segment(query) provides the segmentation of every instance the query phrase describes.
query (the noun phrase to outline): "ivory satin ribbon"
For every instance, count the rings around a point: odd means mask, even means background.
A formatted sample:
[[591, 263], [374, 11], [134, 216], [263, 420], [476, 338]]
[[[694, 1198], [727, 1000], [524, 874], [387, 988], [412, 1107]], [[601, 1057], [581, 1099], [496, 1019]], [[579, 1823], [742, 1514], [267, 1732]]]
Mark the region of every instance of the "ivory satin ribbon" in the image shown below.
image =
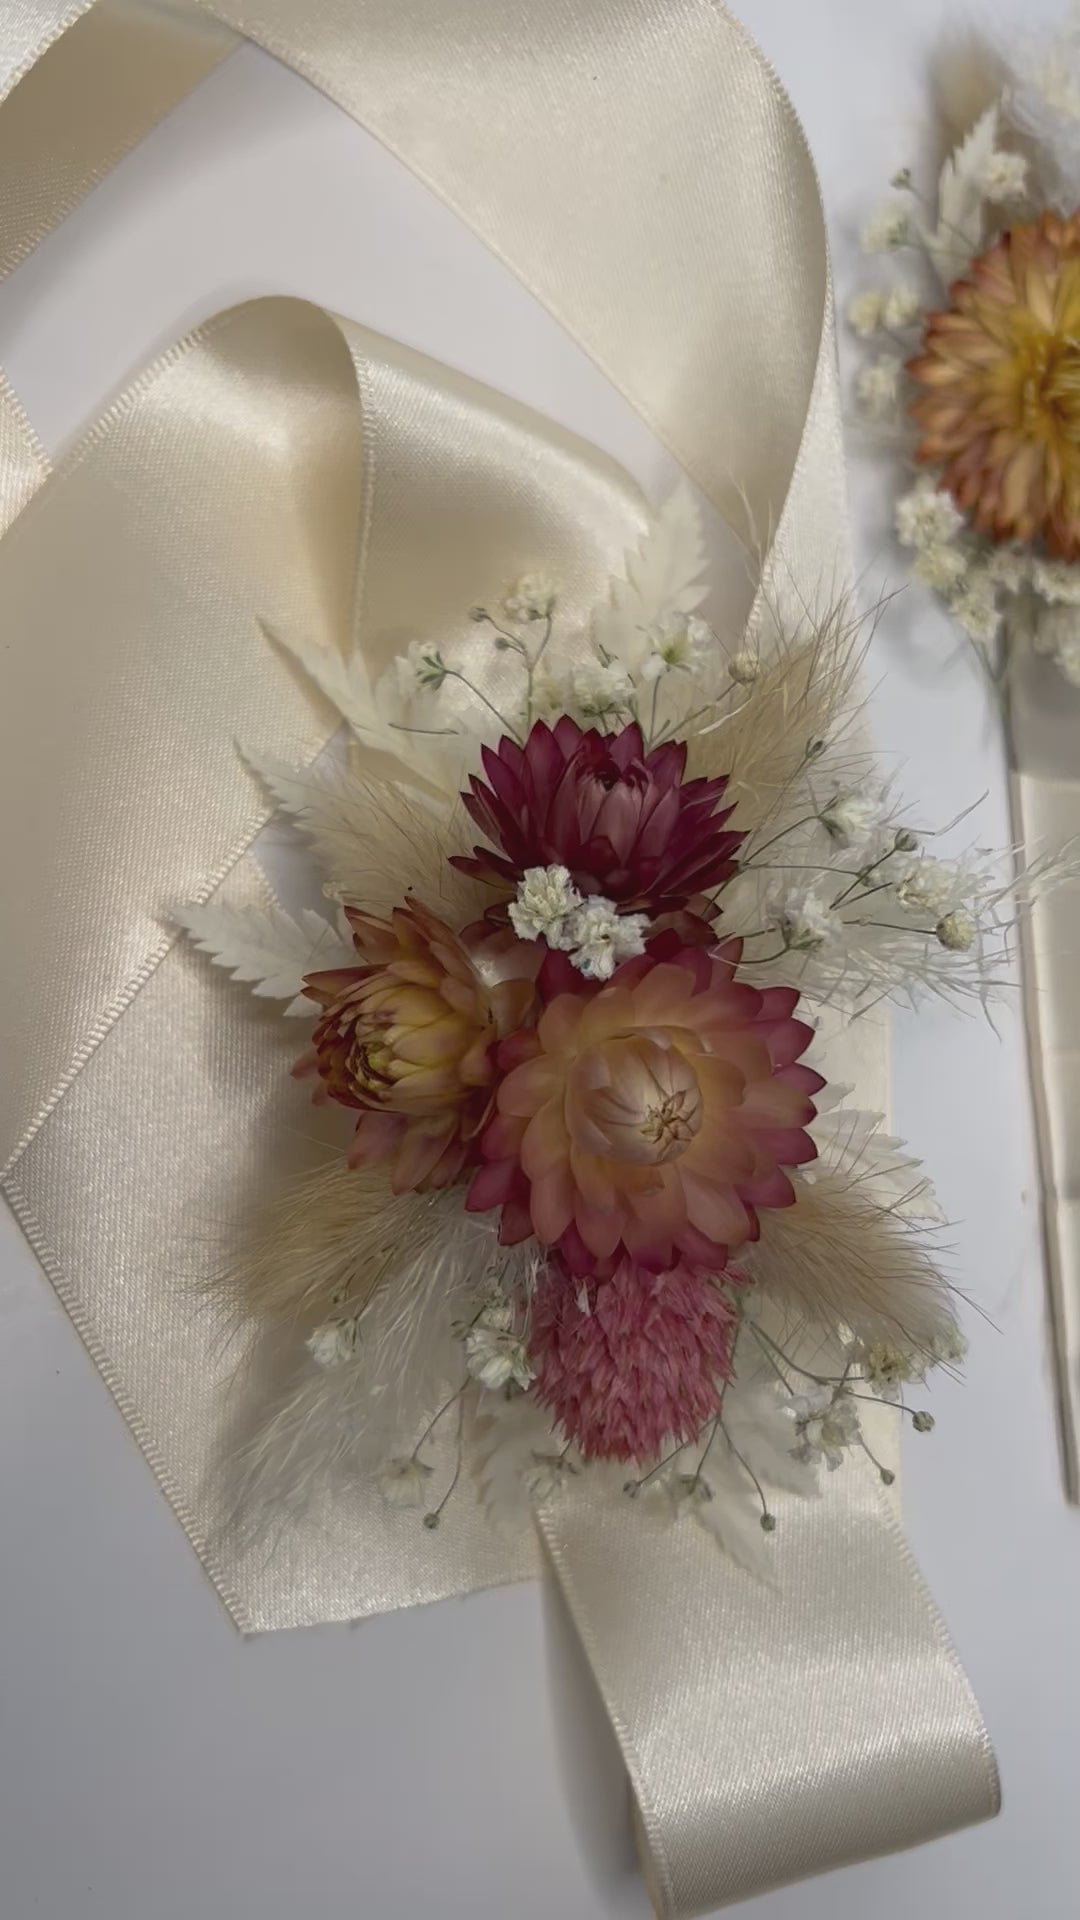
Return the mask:
[[[1073, 1502], [1080, 1500], [1080, 994], [1076, 985], [1080, 950], [1080, 889], [1060, 886], [1035, 904], [1024, 925], [1024, 986], [1041, 1162], [1044, 1229], [1055, 1335], [1061, 1439], [1067, 1491]], [[1080, 849], [1080, 762], [1076, 751], [1080, 728], [1080, 693], [1068, 685], [1050, 660], [1030, 654], [1022, 657], [1013, 676], [1009, 698], [1012, 797], [1017, 843], [1033, 851], [1069, 847], [1075, 855]]]
[[[356, 1490], [270, 1559], [227, 1536], [215, 1459], [242, 1407], [228, 1387], [237, 1358], [196, 1296], [239, 1212], [258, 1209], [298, 1150], [282, 1023], [219, 981], [166, 930], [168, 906], [219, 886], [244, 899], [263, 886], [250, 849], [266, 809], [234, 754], [236, 737], [283, 756], [319, 750], [333, 719], [266, 650], [257, 619], [341, 649], [447, 637], [447, 617], [538, 561], [561, 581], [567, 615], [583, 612], [644, 523], [637, 490], [610, 462], [520, 407], [298, 301], [261, 301], [216, 318], [144, 373], [52, 474], [11, 390], [0, 385], [0, 499], [11, 527], [0, 545], [0, 611], [11, 643], [0, 711], [1, 884], [20, 909], [5, 991], [8, 1073], [0, 1104], [5, 1190], [237, 1622], [246, 1630], [355, 1616], [535, 1573], [536, 1534], [506, 1542], [488, 1531], [464, 1486], [433, 1546]], [[707, 0], [408, 0], [270, 0], [244, 9], [19, 3], [0, 22], [0, 72], [15, 88], [0, 111], [0, 259], [9, 268], [196, 78], [225, 55], [236, 27], [322, 86], [442, 195], [579, 339], [726, 515], [776, 529], [766, 572], [770, 599], [830, 600], [848, 571], [827, 262], [815, 177], [788, 102], [734, 20]], [[689, 1529], [653, 1537], [585, 1490], [537, 1513], [538, 1528], [590, 1658], [634, 1782], [657, 1910], [675, 1920], [827, 1867], [906, 1845], [995, 1811], [997, 1777], [978, 1709], [878, 1488], [855, 1468], [817, 1506], [783, 1503], [777, 1590], [764, 1592]], [[881, 1093], [882, 1055], [860, 1061], [865, 1098]]]

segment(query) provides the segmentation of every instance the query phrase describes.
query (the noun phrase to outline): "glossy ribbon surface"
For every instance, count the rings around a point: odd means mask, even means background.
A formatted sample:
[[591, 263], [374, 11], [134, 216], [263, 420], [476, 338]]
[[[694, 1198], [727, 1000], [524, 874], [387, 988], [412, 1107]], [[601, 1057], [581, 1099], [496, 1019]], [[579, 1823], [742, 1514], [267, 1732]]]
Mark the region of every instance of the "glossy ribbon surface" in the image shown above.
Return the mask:
[[[447, 619], [536, 563], [558, 579], [568, 616], [584, 612], [644, 525], [644, 505], [629, 479], [593, 450], [497, 394], [301, 302], [271, 299], [217, 317], [144, 373], [52, 474], [14, 395], [0, 385], [0, 611], [10, 643], [0, 695], [1, 887], [21, 908], [6, 956], [7, 1076], [0, 1100], [4, 1188], [236, 1621], [247, 1630], [354, 1617], [536, 1573], [537, 1529], [509, 1541], [490, 1532], [466, 1483], [434, 1542], [359, 1489], [269, 1555], [229, 1536], [217, 1460], [244, 1408], [232, 1383], [238, 1359], [203, 1300], [225, 1237], [298, 1163], [290, 1037], [267, 1010], [228, 988], [168, 930], [169, 906], [218, 889], [250, 899], [265, 885], [250, 850], [266, 808], [234, 752], [236, 738], [283, 757], [320, 749], [334, 722], [268, 650], [257, 622], [369, 654], [447, 632]], [[15, 0], [0, 34], [0, 267], [9, 269], [231, 44], [232, 29], [258, 41], [323, 88], [444, 198], [580, 341], [727, 518], [772, 530], [768, 596], [828, 604], [848, 574], [827, 255], [815, 178], [790, 105], [736, 21], [706, 0], [267, 0], [242, 8]], [[783, 1503], [776, 1590], [764, 1591], [691, 1529], [654, 1533], [586, 1489], [537, 1513], [538, 1527], [597, 1676], [636, 1790], [655, 1904], [672, 1920], [989, 1815], [997, 1806], [994, 1765], [976, 1704], [878, 1487], [853, 1466], [818, 1504]], [[857, 1061], [864, 1102], [880, 1102], [886, 1062], [876, 1042]]]

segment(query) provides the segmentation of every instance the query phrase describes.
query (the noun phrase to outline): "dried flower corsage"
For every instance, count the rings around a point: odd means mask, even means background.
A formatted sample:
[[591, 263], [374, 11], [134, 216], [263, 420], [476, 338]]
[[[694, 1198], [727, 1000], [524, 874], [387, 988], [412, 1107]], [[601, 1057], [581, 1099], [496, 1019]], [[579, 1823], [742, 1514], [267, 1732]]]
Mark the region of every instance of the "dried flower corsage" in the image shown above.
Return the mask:
[[898, 808], [851, 737], [859, 625], [846, 614], [730, 652], [702, 619], [704, 555], [696, 506], [684, 488], [666, 506], [583, 637], [561, 632], [555, 584], [523, 579], [494, 607], [474, 607], [439, 649], [417, 644], [374, 686], [363, 669], [282, 640], [340, 709], [350, 732], [344, 755], [307, 772], [249, 757], [316, 856], [335, 915], [194, 906], [179, 916], [201, 950], [312, 1029], [296, 1071], [348, 1126], [337, 1158], [285, 1196], [262, 1241], [240, 1252], [230, 1279], [240, 1313], [286, 1337], [288, 1379], [247, 1456], [246, 1500], [260, 1512], [303, 1512], [343, 1476], [364, 1477], [433, 1531], [468, 1497], [510, 1522], [581, 1474], [612, 1475], [612, 1492], [706, 1526], [741, 1563], [767, 1571], [774, 1488], [807, 1492], [867, 1441], [859, 1417], [868, 1398], [898, 1402], [920, 1433], [933, 1425], [917, 1394], [930, 1368], [957, 1363], [964, 1347], [935, 1255], [936, 1202], [915, 1161], [821, 1074], [823, 1034], [888, 999], [983, 998], [992, 984], [1017, 898], [1001, 862], [982, 852], [950, 858]]
[[899, 542], [914, 554], [914, 574], [941, 597], [998, 682], [1020, 648], [1050, 657], [1067, 681], [1080, 687], [1080, 14], [1054, 40], [1028, 40], [1009, 58], [972, 44], [943, 63], [940, 90], [947, 110], [953, 101], [964, 132], [942, 165], [936, 194], [922, 193], [907, 167], [893, 178], [894, 197], [863, 230], [864, 249], [910, 261], [914, 274], [859, 290], [848, 307], [849, 325], [875, 352], [858, 374], [855, 395], [864, 420], [894, 431], [910, 468], [894, 517]]

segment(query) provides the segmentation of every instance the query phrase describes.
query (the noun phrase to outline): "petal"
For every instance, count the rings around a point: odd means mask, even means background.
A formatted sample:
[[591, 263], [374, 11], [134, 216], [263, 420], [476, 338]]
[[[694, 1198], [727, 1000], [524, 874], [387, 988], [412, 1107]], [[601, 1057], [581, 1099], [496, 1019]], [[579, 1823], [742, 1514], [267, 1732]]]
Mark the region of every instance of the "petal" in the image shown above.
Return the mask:
[[529, 1120], [520, 1148], [520, 1159], [523, 1170], [534, 1181], [545, 1177], [561, 1168], [567, 1168], [569, 1156], [569, 1141], [559, 1102], [549, 1102]]
[[381, 1112], [366, 1112], [361, 1117], [348, 1156], [348, 1165], [355, 1167], [365, 1167], [377, 1164], [393, 1154], [407, 1125], [404, 1115]]
[[455, 1120], [451, 1117], [440, 1126], [432, 1126], [427, 1123], [414, 1123], [407, 1127], [394, 1161], [391, 1184], [395, 1194], [422, 1189], [456, 1132]]
[[536, 1113], [562, 1090], [563, 1076], [558, 1062], [551, 1059], [545, 1054], [540, 1054], [519, 1066], [509, 1073], [498, 1089], [497, 1103], [500, 1113], [526, 1118]]
[[568, 1165], [564, 1164], [532, 1185], [529, 1206], [534, 1230], [538, 1238], [551, 1246], [559, 1241], [574, 1217], [574, 1191]]
[[714, 1184], [706, 1178], [702, 1178], [686, 1165], [685, 1159], [678, 1164], [686, 1205], [686, 1216], [689, 1223], [713, 1242], [736, 1246], [747, 1237], [748, 1222], [745, 1208], [735, 1189]]
[[[574, 1209], [574, 1220], [583, 1241], [590, 1252], [599, 1259], [607, 1258], [613, 1254], [621, 1239], [623, 1222], [621, 1209], [608, 1209], [590, 1206], [584, 1195], [579, 1193], [576, 1198]], [[535, 1193], [534, 1189], [534, 1218], [535, 1214]]]
[[473, 1178], [465, 1202], [466, 1210], [472, 1212], [485, 1212], [502, 1205], [510, 1198], [520, 1171], [515, 1160], [491, 1161], [478, 1169]]

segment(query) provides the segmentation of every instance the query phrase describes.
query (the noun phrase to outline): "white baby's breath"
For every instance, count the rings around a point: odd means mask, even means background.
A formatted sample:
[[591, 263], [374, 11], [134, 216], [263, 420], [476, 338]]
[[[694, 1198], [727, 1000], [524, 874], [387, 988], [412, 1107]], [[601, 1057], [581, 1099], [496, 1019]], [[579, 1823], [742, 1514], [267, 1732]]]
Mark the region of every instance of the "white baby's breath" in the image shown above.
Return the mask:
[[780, 934], [786, 948], [792, 951], [811, 953], [818, 952], [837, 938], [838, 926], [827, 901], [814, 886], [806, 887], [779, 887], [766, 895], [765, 910], [769, 922]]
[[931, 480], [924, 479], [898, 500], [895, 511], [896, 532], [901, 545], [918, 550], [936, 549], [953, 541], [964, 525], [964, 519], [949, 494], [936, 488]]
[[913, 564], [913, 573], [924, 584], [939, 594], [946, 594], [956, 590], [964, 579], [968, 568], [968, 558], [959, 546], [942, 542], [921, 548]]
[[1080, 565], [1037, 559], [1031, 565], [1031, 584], [1038, 597], [1051, 605], [1080, 607]]
[[1063, 677], [1074, 687], [1080, 687], [1080, 635], [1074, 634], [1057, 649], [1054, 656], [1055, 662]]
[[414, 697], [418, 690], [437, 692], [445, 680], [448, 670], [440, 652], [428, 642], [416, 640], [410, 643], [405, 653], [395, 657], [394, 668], [399, 693], [404, 700]]
[[993, 204], [1011, 203], [1021, 199], [1026, 192], [1029, 168], [1027, 160], [1020, 154], [995, 149], [983, 163], [978, 173], [978, 182], [986, 199]]
[[912, 236], [910, 216], [906, 208], [898, 203], [886, 203], [864, 226], [861, 236], [861, 245], [864, 252], [871, 253], [893, 251], [910, 244]]
[[467, 1372], [481, 1385], [491, 1391], [498, 1391], [512, 1382], [524, 1390], [535, 1376], [527, 1358], [524, 1342], [515, 1331], [513, 1310], [507, 1305], [499, 1303], [485, 1308], [465, 1333], [464, 1340]]
[[1002, 616], [997, 600], [997, 592], [993, 581], [983, 567], [972, 567], [966, 575], [962, 588], [955, 594], [950, 603], [952, 613], [969, 637], [979, 645], [989, 645], [996, 639], [1000, 630]]
[[331, 1369], [345, 1364], [353, 1357], [360, 1340], [360, 1315], [353, 1315], [326, 1322], [315, 1329], [309, 1336], [305, 1344], [313, 1359], [320, 1368]]
[[694, 672], [704, 665], [716, 642], [707, 624], [692, 615], [651, 631], [651, 650], [640, 670], [640, 678], [649, 684], [674, 670]]
[[870, 366], [860, 370], [856, 382], [856, 397], [861, 412], [871, 420], [883, 421], [894, 417], [898, 404], [902, 363], [898, 357], [889, 355], [881, 357]]
[[794, 1458], [808, 1465], [823, 1461], [831, 1472], [843, 1465], [845, 1452], [860, 1439], [857, 1408], [849, 1395], [814, 1386], [805, 1393], [792, 1397], [791, 1406], [794, 1413], [796, 1443], [791, 1452]]
[[882, 320], [886, 329], [899, 330], [911, 325], [923, 312], [923, 303], [917, 288], [904, 284], [891, 288], [885, 299], [882, 315]]
[[977, 923], [972, 913], [963, 907], [952, 910], [936, 924], [935, 933], [941, 945], [949, 951], [960, 953], [969, 951], [974, 944], [977, 932]]
[[761, 664], [758, 654], [747, 649], [741, 649], [727, 660], [727, 670], [732, 681], [739, 685], [750, 686], [758, 679], [761, 671]]
[[611, 717], [626, 711], [633, 696], [634, 687], [632, 678], [625, 666], [618, 660], [606, 661], [594, 660], [583, 663], [574, 669], [571, 675], [571, 694], [574, 703], [584, 717], [600, 719]]
[[413, 1509], [422, 1505], [425, 1498], [427, 1481], [432, 1477], [433, 1469], [414, 1455], [392, 1459], [375, 1475], [378, 1489], [387, 1504], [396, 1508]]
[[837, 790], [818, 815], [819, 821], [834, 842], [841, 848], [863, 843], [876, 826], [881, 816], [881, 800], [878, 795], [854, 790]]
[[546, 618], [554, 609], [556, 602], [556, 592], [553, 584], [545, 574], [533, 573], [524, 576], [508, 589], [502, 601], [502, 608], [508, 619], [515, 624], [524, 624]]
[[855, 296], [849, 303], [846, 316], [853, 331], [861, 338], [870, 338], [884, 325], [885, 304], [887, 296], [883, 290], [867, 289]]
[[582, 903], [582, 896], [572, 880], [568, 869], [561, 865], [527, 868], [518, 886], [517, 899], [509, 905], [509, 917], [516, 933], [523, 940], [543, 939], [549, 946], [564, 950], [573, 943], [573, 936], [567, 937], [570, 920]]
[[585, 977], [597, 980], [609, 979], [620, 961], [643, 953], [649, 921], [646, 914], [619, 915], [610, 902], [599, 896], [590, 896], [569, 920], [566, 927], [567, 949], [574, 965]]
[[922, 855], [905, 864], [896, 875], [894, 883], [896, 897], [901, 906], [918, 915], [939, 917], [963, 900], [966, 882], [958, 865], [927, 855]]
[[532, 683], [531, 706], [531, 719], [550, 721], [559, 717], [567, 710], [571, 700], [569, 689], [556, 673], [541, 664], [534, 672]]
[[574, 966], [588, 978], [608, 980], [621, 960], [643, 953], [649, 920], [645, 913], [620, 915], [611, 901], [596, 895], [583, 899], [565, 866], [527, 869], [518, 887], [517, 899], [508, 907], [511, 922], [520, 939], [543, 939], [549, 947], [569, 953]]
[[955, 1324], [933, 1336], [927, 1347], [929, 1365], [957, 1365], [963, 1361], [968, 1351], [968, 1342], [960, 1328]]
[[891, 1341], [882, 1340], [865, 1347], [856, 1342], [849, 1351], [849, 1358], [860, 1370], [867, 1383], [879, 1398], [892, 1402], [900, 1400], [904, 1385], [924, 1382], [931, 1360], [928, 1356]]
[[1021, 590], [1030, 578], [1032, 569], [1031, 556], [1021, 549], [1002, 545], [994, 549], [986, 558], [984, 563], [986, 576], [996, 586], [1008, 592], [1015, 593]]

